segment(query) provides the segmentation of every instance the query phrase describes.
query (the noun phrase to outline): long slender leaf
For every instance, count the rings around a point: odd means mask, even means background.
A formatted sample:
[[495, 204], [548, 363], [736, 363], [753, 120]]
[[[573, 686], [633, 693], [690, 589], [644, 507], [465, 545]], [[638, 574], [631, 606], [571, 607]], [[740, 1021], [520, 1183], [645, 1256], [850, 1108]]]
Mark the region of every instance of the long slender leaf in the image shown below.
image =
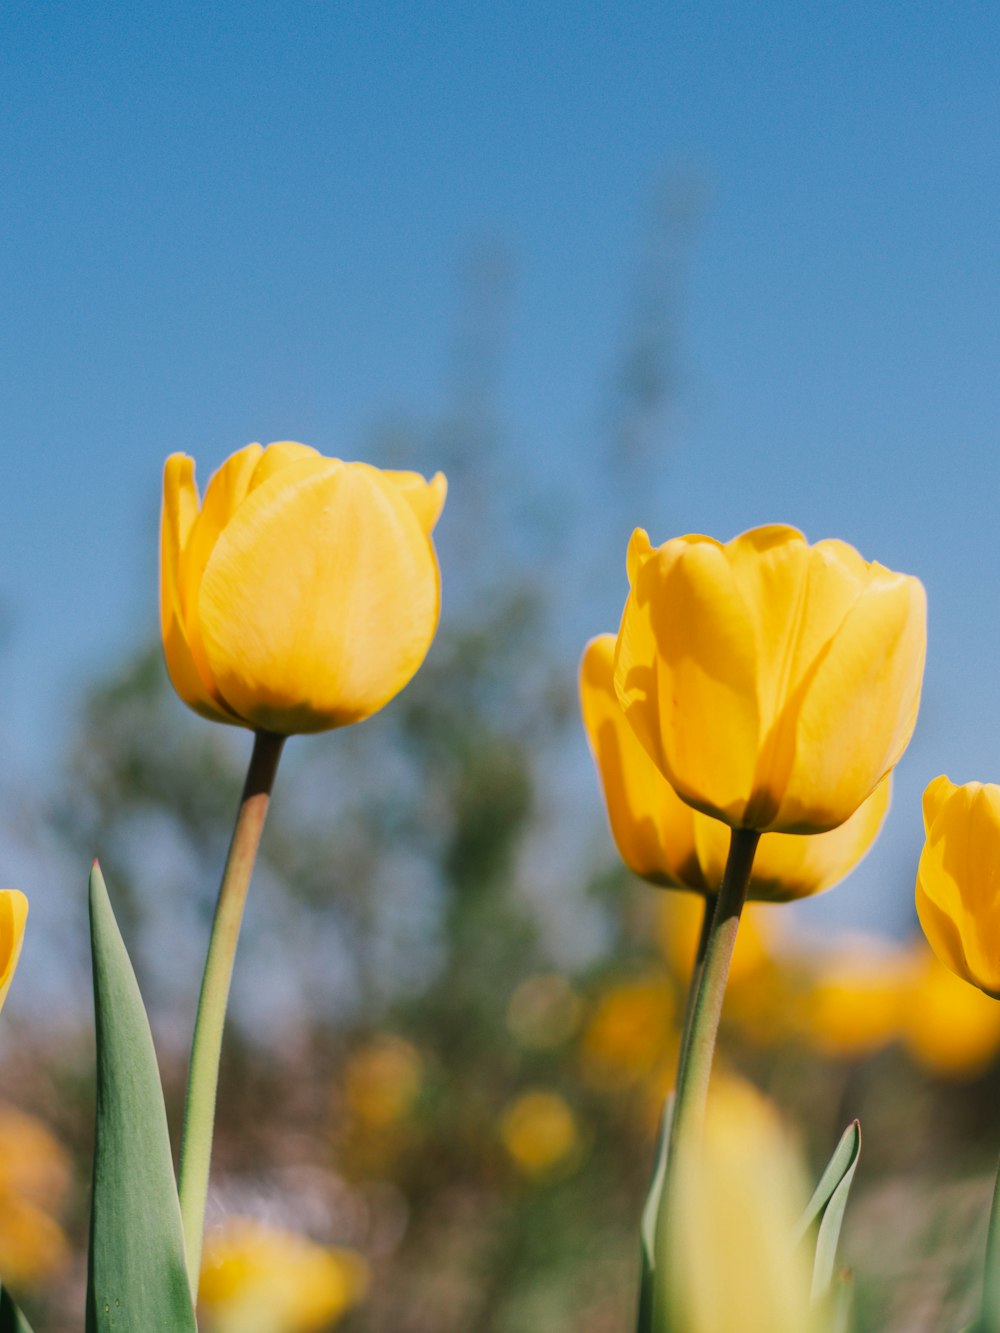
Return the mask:
[[[847, 1163], [829, 1197], [824, 1210], [817, 1237], [811, 1291], [813, 1302], [821, 1299], [829, 1291], [834, 1272], [836, 1255], [844, 1212], [860, 1153], [861, 1139], [859, 1122], [855, 1120], [843, 1137], [834, 1158], [838, 1158], [839, 1149], [853, 1133], [853, 1150], [847, 1156]], [[825, 1172], [821, 1185], [827, 1179]]]
[[86, 1328], [88, 1333], [197, 1333], [187, 1275], [180, 1215], [161, 1086], [153, 1042], [138, 986], [112, 911], [101, 872], [95, 862], [90, 879], [90, 909], [97, 1044], [97, 1101]]
[[1000, 1164], [995, 1180], [987, 1238], [982, 1301], [979, 1315], [972, 1327], [975, 1333], [1000, 1333]]
[[658, 1138], [655, 1165], [640, 1224], [641, 1256], [640, 1290], [637, 1317], [637, 1333], [652, 1333], [653, 1307], [653, 1288], [656, 1247], [656, 1225], [666, 1169], [666, 1161], [673, 1107], [673, 1093], [665, 1099]]
[[829, 1327], [829, 1333], [850, 1333], [854, 1288], [853, 1274], [845, 1268], [837, 1276], [832, 1285]]
[[5, 1287], [0, 1289], [0, 1333], [33, 1333], [30, 1326]]
[[854, 1120], [843, 1133], [799, 1221], [796, 1238], [801, 1239], [823, 1212], [848, 1171], [852, 1171], [857, 1161], [861, 1145], [860, 1121]]

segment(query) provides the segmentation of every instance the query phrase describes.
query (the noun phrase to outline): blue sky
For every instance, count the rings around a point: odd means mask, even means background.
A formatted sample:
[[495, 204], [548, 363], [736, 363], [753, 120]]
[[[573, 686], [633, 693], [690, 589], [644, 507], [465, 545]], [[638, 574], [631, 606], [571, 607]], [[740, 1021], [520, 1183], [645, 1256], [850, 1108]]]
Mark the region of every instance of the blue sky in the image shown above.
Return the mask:
[[[879, 849], [830, 911], [866, 922], [906, 915], [921, 787], [935, 773], [1000, 780], [1000, 562], [996, 539], [1000, 495], [999, 20], [990, 4], [696, 4], [320, 3], [27, 4], [16, 0], [0, 16], [3, 51], [0, 418], [6, 481], [0, 501], [0, 595], [6, 631], [0, 730], [14, 769], [40, 770], [58, 751], [78, 684], [156, 627], [155, 533], [162, 459], [177, 448], [196, 456], [202, 482], [228, 453], [251, 439], [298, 438], [345, 457], [363, 456], [380, 424], [437, 420], [447, 407], [462, 255], [485, 238], [510, 253], [513, 277], [497, 407], [510, 450], [504, 484], [557, 512], [591, 464], [631, 308], [656, 182], [666, 170], [696, 183], [702, 202], [694, 237], [678, 263], [678, 389], [668, 443], [635, 515], [657, 542], [685, 529], [726, 537], [759, 521], [793, 521], [811, 537], [842, 536], [885, 564], [920, 575], [929, 589], [931, 634], [923, 720], [899, 775], [896, 806]], [[624, 525], [596, 524], [608, 533], [606, 589], [567, 588], [567, 672], [575, 672], [575, 636], [615, 627], [624, 595]], [[581, 524], [594, 519], [603, 493], [583, 488]], [[464, 496], [453, 488], [448, 509], [460, 521]]]

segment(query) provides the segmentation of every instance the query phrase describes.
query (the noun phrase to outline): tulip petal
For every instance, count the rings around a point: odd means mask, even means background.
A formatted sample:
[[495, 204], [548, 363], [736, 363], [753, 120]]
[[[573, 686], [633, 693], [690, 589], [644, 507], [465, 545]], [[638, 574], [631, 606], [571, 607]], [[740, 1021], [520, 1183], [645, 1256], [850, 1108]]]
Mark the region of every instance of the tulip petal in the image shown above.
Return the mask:
[[815, 663], [789, 707], [795, 720], [794, 742], [785, 758], [789, 771], [778, 817], [767, 826], [776, 831], [809, 832], [835, 827], [850, 816], [900, 758], [912, 734], [918, 710], [926, 644], [926, 598], [919, 580], [873, 566], [873, 577]]
[[802, 834], [766, 833], [762, 835], [754, 861], [750, 895], [754, 899], [778, 902], [791, 901], [823, 892], [844, 878], [867, 854], [882, 826], [891, 801], [891, 774], [878, 785], [872, 794], [844, 823], [826, 832], [808, 835]]
[[639, 528], [634, 531], [628, 545], [626, 559], [626, 568], [630, 587], [634, 587], [641, 567], [653, 552], [653, 548], [646, 530]]
[[282, 441], [268, 444], [260, 455], [254, 468], [247, 489], [253, 490], [290, 463], [310, 461], [321, 466], [330, 462], [340, 461], [324, 458], [314, 447], [291, 441]]
[[922, 927], [936, 953], [951, 969], [989, 994], [1000, 997], [1000, 787], [993, 784], [969, 783], [957, 788], [939, 810], [930, 829], [918, 867], [916, 905]]
[[248, 495], [216, 542], [201, 582], [198, 610], [206, 656], [223, 698], [252, 726], [284, 733], [316, 731], [360, 720], [384, 705], [415, 673], [431, 644], [439, 613], [439, 576], [434, 551], [401, 490], [368, 465], [331, 462], [319, 470], [310, 459], [290, 463]]
[[612, 834], [623, 861], [633, 872], [659, 885], [705, 892], [708, 888], [695, 852], [694, 822], [705, 819], [681, 801], [659, 772], [627, 722], [614, 688], [614, 635], [608, 633], [591, 641], [584, 651], [580, 673], [581, 708], [590, 746], [599, 772]]
[[447, 494], [447, 481], [443, 474], [438, 472], [428, 481], [421, 475], [414, 471], [383, 471], [383, 476], [397, 486], [412, 508], [426, 535], [430, 536], [441, 514]]
[[182, 581], [182, 568], [188, 543], [199, 514], [199, 499], [194, 476], [194, 460], [180, 452], [168, 457], [165, 467], [161, 527], [160, 594], [161, 629], [165, 660], [172, 684], [182, 700], [200, 714], [214, 720], [230, 722], [236, 720], [220, 699], [216, 699], [210, 675], [199, 669], [188, 638], [185, 610], [185, 586]]
[[1, 890], [0, 895], [0, 1008], [6, 999], [21, 952], [28, 910], [28, 900], [20, 890]]
[[668, 542], [638, 565], [619, 633], [615, 661], [615, 688], [631, 725], [662, 773], [685, 802], [732, 825], [740, 825], [752, 790], [760, 728], [756, 673], [755, 627], [723, 547], [709, 538], [692, 537]]
[[931, 828], [939, 812], [957, 789], [957, 785], [953, 783], [944, 775], [940, 775], [929, 783], [923, 794], [922, 803], [922, 810], [925, 835], [929, 834]]
[[744, 817], [747, 824], [763, 828], [771, 824], [781, 804], [796, 753], [795, 725], [802, 688], [827, 644], [837, 632], [869, 580], [869, 568], [859, 555], [844, 543], [827, 540], [810, 547], [797, 529], [775, 525], [750, 531], [730, 543], [727, 549], [736, 579], [755, 622], [759, 697], [762, 721], [762, 742], [755, 771], [753, 798]]

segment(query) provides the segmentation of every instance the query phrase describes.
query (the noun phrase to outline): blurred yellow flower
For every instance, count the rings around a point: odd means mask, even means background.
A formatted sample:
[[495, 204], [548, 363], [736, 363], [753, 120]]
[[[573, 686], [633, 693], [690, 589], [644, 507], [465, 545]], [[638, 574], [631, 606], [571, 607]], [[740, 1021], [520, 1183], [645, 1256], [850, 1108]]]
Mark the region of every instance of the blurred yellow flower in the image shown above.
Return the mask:
[[28, 900], [20, 890], [0, 890], [0, 1008], [6, 999], [21, 952], [28, 911]]
[[653, 974], [615, 982], [599, 995], [580, 1038], [580, 1056], [584, 1076], [591, 1085], [612, 1090], [619, 1090], [638, 1082], [675, 1054], [678, 1040], [676, 1006], [673, 988], [666, 976]]
[[71, 1170], [69, 1155], [40, 1120], [7, 1106], [0, 1106], [0, 1273], [4, 1282], [21, 1289], [35, 1287], [50, 1279], [69, 1259], [69, 1245], [56, 1216], [64, 1207], [70, 1184]]
[[250, 1218], [233, 1217], [207, 1235], [199, 1289], [199, 1326], [209, 1333], [318, 1333], [331, 1327], [363, 1298], [368, 1282], [367, 1265], [354, 1251], [321, 1247], [298, 1233], [266, 1225]]
[[941, 963], [921, 938], [913, 951], [913, 984], [903, 1015], [902, 1039], [905, 1047], [922, 1067], [940, 1077], [952, 1079], [975, 1078], [989, 1067], [1000, 1050], [1000, 1008], [993, 999], [967, 984]]
[[[621, 857], [634, 872], [656, 884], [714, 895], [721, 882], [729, 847], [729, 828], [718, 819], [702, 814], [680, 799], [656, 766], [626, 718], [614, 687], [615, 636], [609, 634], [593, 639], [585, 649], [580, 672], [580, 694], [584, 722], [601, 781], [612, 832]], [[831, 831], [810, 836], [767, 832], [761, 839], [754, 859], [748, 898], [783, 902], [817, 893], [841, 880], [865, 855], [878, 834], [889, 805], [891, 777], [886, 777], [846, 822]]]
[[845, 1059], [869, 1055], [900, 1038], [914, 995], [915, 976], [912, 953], [890, 940], [851, 935], [811, 955], [805, 953], [800, 962], [809, 969], [810, 981], [800, 1007], [801, 1034], [812, 1045], [826, 1055]]
[[995, 998], [1000, 998], [1000, 785], [973, 782], [958, 786], [942, 775], [930, 782], [923, 795], [923, 814], [926, 838], [917, 873], [916, 906], [922, 928], [937, 957], [957, 975]]
[[345, 1095], [348, 1108], [354, 1117], [370, 1127], [385, 1128], [404, 1118], [410, 1111], [420, 1091], [423, 1079], [423, 1063], [417, 1049], [399, 1036], [384, 1033], [352, 1054], [345, 1069]]
[[794, 1230], [810, 1192], [797, 1146], [773, 1105], [749, 1085], [735, 1079], [715, 1077], [709, 1097], [703, 1139], [676, 1161], [674, 1224], [665, 1240], [664, 1266], [674, 1327], [691, 1333], [816, 1333], [823, 1326], [817, 1311], [809, 1306], [811, 1275], [808, 1247], [794, 1244]]
[[629, 722], [663, 776], [684, 801], [734, 827], [789, 833], [819, 833], [844, 823], [874, 791], [905, 751], [918, 711], [926, 642], [926, 600], [921, 582], [865, 561], [846, 543], [829, 539], [810, 547], [797, 529], [770, 525], [752, 530], [726, 544], [698, 535], [677, 538], [654, 550], [644, 530], [635, 531], [628, 552], [629, 592], [615, 649], [615, 686]]
[[440, 473], [428, 483], [415, 473], [381, 471], [368, 465], [325, 458], [309, 446], [283, 441], [265, 447], [253, 443], [230, 457], [212, 478], [200, 504], [191, 457], [174, 453], [165, 465], [160, 560], [161, 624], [166, 663], [173, 685], [184, 702], [208, 718], [282, 734], [320, 731], [358, 721], [377, 711], [405, 686], [423, 661], [436, 630], [440, 599], [439, 572], [431, 534], [444, 502], [447, 483]]
[[551, 1090], [533, 1089], [520, 1094], [503, 1111], [500, 1122], [501, 1139], [513, 1162], [523, 1174], [532, 1177], [548, 1175], [575, 1162], [581, 1146], [579, 1129], [572, 1109], [561, 1095]]

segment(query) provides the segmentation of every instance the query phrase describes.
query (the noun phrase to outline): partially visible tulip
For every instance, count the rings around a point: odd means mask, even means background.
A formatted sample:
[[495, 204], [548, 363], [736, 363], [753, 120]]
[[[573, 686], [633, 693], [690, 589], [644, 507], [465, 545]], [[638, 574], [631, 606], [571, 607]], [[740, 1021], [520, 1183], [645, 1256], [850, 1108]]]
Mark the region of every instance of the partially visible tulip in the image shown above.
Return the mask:
[[870, 1055], [901, 1037], [908, 1012], [914, 1001], [915, 967], [913, 953], [888, 939], [849, 935], [813, 954], [804, 951], [799, 961], [809, 979], [797, 1013], [801, 1034], [811, 1045], [827, 1056], [849, 1059]]
[[65, 1209], [72, 1181], [72, 1164], [68, 1153], [40, 1120], [6, 1105], [0, 1105], [0, 1256], [4, 1282], [23, 1289], [41, 1287], [50, 1282], [71, 1258], [70, 1246], [58, 1218]]
[[28, 900], [20, 890], [0, 890], [0, 1008], [6, 999], [21, 952], [28, 910]]
[[923, 814], [926, 839], [919, 863], [916, 885], [916, 906], [921, 925], [936, 955], [957, 975], [995, 998], [1000, 998], [1000, 785], [971, 782], [959, 787], [943, 775], [931, 781], [923, 795]]
[[670, 1057], [675, 1057], [679, 1036], [673, 990], [668, 978], [660, 973], [647, 974], [617, 981], [599, 995], [581, 1036], [580, 1055], [585, 1079], [593, 1086], [620, 1092], [647, 1077]]
[[[584, 651], [580, 675], [580, 695], [584, 722], [601, 781], [612, 832], [621, 857], [632, 871], [656, 884], [714, 895], [721, 883], [729, 844], [729, 828], [718, 819], [701, 813], [680, 799], [654, 763], [630, 725], [614, 688], [615, 635], [607, 634], [593, 639]], [[838, 882], [863, 858], [876, 838], [889, 806], [891, 777], [886, 777], [864, 803], [839, 827], [810, 837], [795, 834], [767, 833], [761, 838], [753, 863], [748, 898], [769, 901], [786, 901], [816, 894]]]
[[230, 457], [212, 478], [200, 503], [192, 458], [173, 454], [165, 465], [161, 537], [161, 625], [166, 662], [173, 685], [184, 702], [207, 718], [280, 734], [320, 731], [358, 721], [377, 711], [405, 686], [423, 661], [437, 628], [440, 601], [439, 572], [431, 534], [444, 502], [447, 483], [440, 473], [428, 483], [415, 473], [382, 471], [367, 465], [326, 458], [306, 445], [282, 441], [265, 447], [253, 443]]
[[716, 1077], [709, 1097], [703, 1135], [676, 1163], [674, 1224], [668, 1229], [662, 1255], [671, 1326], [688, 1333], [817, 1333], [827, 1324], [820, 1309], [810, 1304], [810, 1264], [806, 1246], [793, 1244], [796, 1225], [809, 1193], [800, 1153], [775, 1107], [750, 1085], [736, 1079]]
[[642, 529], [633, 534], [628, 555], [630, 590], [618, 636], [614, 664], [616, 690], [631, 726], [661, 773], [685, 802], [733, 827], [765, 831], [815, 834], [845, 823], [895, 766], [909, 742], [918, 711], [926, 643], [925, 593], [919, 581], [867, 562], [845, 542], [827, 539], [811, 547], [794, 527], [769, 526], [754, 529], [724, 544], [700, 535], [682, 536], [654, 549]]
[[903, 1043], [915, 1061], [932, 1074], [942, 1078], [960, 1080], [975, 1078], [983, 1074], [1000, 1053], [1000, 1008], [989, 996], [966, 984], [937, 958], [922, 940], [913, 953], [913, 983], [903, 1017]]
[[368, 1280], [367, 1266], [361, 1256], [350, 1250], [324, 1248], [302, 1235], [248, 1218], [232, 1217], [207, 1236], [199, 1289], [199, 1325], [212, 1333], [319, 1333], [334, 1326], [364, 1295]]

